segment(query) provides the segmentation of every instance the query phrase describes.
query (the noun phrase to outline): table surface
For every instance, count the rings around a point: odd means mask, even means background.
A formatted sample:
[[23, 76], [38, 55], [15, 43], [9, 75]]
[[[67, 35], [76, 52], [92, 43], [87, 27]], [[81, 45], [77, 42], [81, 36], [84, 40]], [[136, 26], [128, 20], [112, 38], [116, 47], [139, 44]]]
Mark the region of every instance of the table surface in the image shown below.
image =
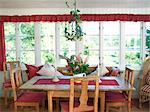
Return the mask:
[[[53, 77], [41, 76], [36, 76], [34, 77], [28, 81], [24, 83], [24, 84], [19, 87], [19, 89], [26, 90], [41, 90], [45, 91], [54, 90], [68, 90], [70, 89], [70, 85], [64, 84], [33, 84], [40, 79], [46, 79], [51, 78]], [[110, 80], [108, 79], [112, 80], [113, 79], [117, 81], [119, 85], [100, 85], [99, 88], [100, 91], [119, 91], [117, 90], [126, 91], [133, 90], [136, 88], [129, 86], [131, 85], [127, 82], [121, 77], [101, 77], [101, 79], [105, 79]], [[68, 79], [72, 76], [65, 76], [61, 77], [57, 77], [59, 78], [63, 78]], [[95, 86], [89, 85], [89, 89], [91, 89], [91, 90], [95, 88], [93, 87]]]

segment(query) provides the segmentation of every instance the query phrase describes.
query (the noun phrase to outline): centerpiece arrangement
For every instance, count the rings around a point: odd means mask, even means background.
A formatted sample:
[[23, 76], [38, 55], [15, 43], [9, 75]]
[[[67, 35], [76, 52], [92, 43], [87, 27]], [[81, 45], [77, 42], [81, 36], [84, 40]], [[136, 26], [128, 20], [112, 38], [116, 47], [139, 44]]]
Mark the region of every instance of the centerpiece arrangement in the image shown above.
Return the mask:
[[76, 74], [83, 73], [88, 73], [88, 70], [89, 64], [87, 64], [88, 58], [88, 56], [86, 57], [84, 61], [83, 60], [80, 55], [81, 54], [77, 55], [71, 55], [70, 58], [60, 55], [59, 55], [61, 58], [66, 60], [67, 62], [66, 71], [67, 69], [68, 73]]

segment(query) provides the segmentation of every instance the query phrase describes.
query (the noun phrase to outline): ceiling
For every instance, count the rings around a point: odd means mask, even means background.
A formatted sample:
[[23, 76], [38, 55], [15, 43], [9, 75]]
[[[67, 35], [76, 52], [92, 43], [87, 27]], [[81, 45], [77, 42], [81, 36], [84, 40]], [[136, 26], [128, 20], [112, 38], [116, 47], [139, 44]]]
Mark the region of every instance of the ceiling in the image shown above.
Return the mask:
[[[80, 8], [150, 8], [150, 0], [77, 0], [77, 7]], [[65, 6], [65, 1], [72, 1], [70, 0], [0, 0], [0, 8], [67, 8], [66, 4]]]

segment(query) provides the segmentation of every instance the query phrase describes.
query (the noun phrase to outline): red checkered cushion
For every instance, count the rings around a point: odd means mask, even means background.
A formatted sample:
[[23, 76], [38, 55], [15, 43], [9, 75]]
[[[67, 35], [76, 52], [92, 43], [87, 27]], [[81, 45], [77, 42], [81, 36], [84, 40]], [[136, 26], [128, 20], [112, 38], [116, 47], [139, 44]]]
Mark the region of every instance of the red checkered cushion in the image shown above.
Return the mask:
[[150, 94], [150, 85], [145, 85], [141, 88], [141, 93], [142, 91], [145, 95], [145, 93]]
[[12, 88], [11, 82], [12, 81], [8, 80], [7, 81], [3, 83], [3, 88]]
[[149, 71], [146, 78], [146, 82], [149, 86], [150, 84], [150, 69]]

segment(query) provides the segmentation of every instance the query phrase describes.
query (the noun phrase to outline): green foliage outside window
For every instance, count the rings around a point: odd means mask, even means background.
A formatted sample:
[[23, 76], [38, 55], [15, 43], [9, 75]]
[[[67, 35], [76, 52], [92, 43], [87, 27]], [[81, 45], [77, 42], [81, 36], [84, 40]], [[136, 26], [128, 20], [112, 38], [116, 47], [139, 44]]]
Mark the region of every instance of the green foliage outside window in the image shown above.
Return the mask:
[[20, 26], [20, 30], [22, 38], [21, 38], [24, 49], [31, 49], [32, 47], [32, 50], [35, 45], [34, 34], [34, 23], [21, 23]]
[[135, 52], [137, 53], [129, 52], [127, 52], [125, 57], [127, 62], [126, 63], [130, 64], [128, 65], [133, 64], [141, 64], [140, 57], [140, 53]]
[[68, 55], [69, 51], [70, 50], [66, 47], [64, 48], [63, 49], [63, 56], [67, 57], [66, 56]]
[[146, 32], [147, 33], [146, 40], [146, 45], [149, 50], [150, 48], [150, 30], [147, 29]]
[[45, 62], [52, 63], [56, 62], [55, 61], [55, 55], [54, 54], [49, 52], [50, 51], [45, 51], [47, 52], [44, 52], [42, 57], [44, 58]]
[[84, 52], [83, 54], [85, 55], [89, 55], [90, 50], [89, 52], [89, 46], [85, 46], [84, 49], [83, 53]]

